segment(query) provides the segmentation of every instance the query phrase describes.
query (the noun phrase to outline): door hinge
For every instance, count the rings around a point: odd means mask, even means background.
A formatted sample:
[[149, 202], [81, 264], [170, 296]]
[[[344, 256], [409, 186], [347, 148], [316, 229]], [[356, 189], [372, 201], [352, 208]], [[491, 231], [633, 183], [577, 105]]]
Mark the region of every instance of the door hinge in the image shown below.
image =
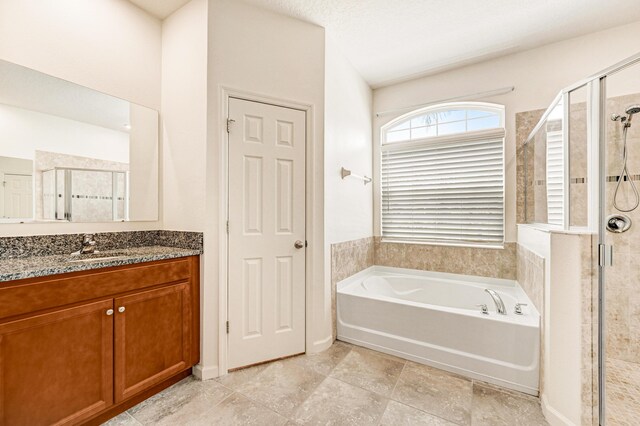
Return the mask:
[[226, 324], [226, 333], [229, 334], [229, 321], [227, 321]]
[[230, 133], [231, 125], [231, 124], [235, 122], [235, 120], [233, 119], [228, 118], [226, 122], [226, 129], [227, 133]]
[[229, 233], [230, 226], [229, 225], [229, 221], [227, 221], [226, 224], [226, 231], [228, 235]]

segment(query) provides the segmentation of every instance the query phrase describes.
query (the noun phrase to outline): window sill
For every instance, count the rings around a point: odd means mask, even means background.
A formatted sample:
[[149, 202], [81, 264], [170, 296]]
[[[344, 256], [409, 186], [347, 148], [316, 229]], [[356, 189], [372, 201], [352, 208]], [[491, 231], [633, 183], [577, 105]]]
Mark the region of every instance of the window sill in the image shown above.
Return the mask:
[[504, 243], [500, 244], [488, 244], [465, 242], [450, 242], [422, 241], [408, 240], [396, 239], [392, 239], [381, 237], [381, 243], [388, 243], [408, 244], [419, 245], [442, 246], [450, 247], [473, 248], [501, 250], [505, 248]]

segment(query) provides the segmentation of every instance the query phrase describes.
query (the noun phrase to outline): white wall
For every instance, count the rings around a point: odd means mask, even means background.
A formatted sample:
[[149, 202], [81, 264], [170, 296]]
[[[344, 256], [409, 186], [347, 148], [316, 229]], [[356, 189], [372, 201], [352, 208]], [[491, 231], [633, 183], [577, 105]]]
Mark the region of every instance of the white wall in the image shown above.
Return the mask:
[[[0, 0], [0, 58], [158, 110], [160, 106], [161, 53], [161, 23], [126, 0]], [[162, 225], [160, 221], [90, 224], [65, 223], [47, 224], [43, 223], [31, 224], [1, 225], [0, 232], [1, 236], [57, 233], [119, 231], [145, 229], [157, 229]]]
[[205, 199], [207, 107], [207, 0], [193, 0], [163, 21], [162, 32], [162, 118], [163, 144], [163, 220], [165, 229], [203, 232], [205, 222]]
[[341, 179], [341, 166], [349, 169], [355, 174], [372, 177], [372, 90], [342, 54], [337, 44], [327, 36], [325, 50], [325, 200], [326, 245], [373, 236], [373, 184], [364, 185], [363, 181], [353, 178]]
[[[306, 265], [313, 278], [307, 285], [311, 290], [306, 297], [314, 302], [307, 305], [307, 331], [307, 351], [312, 352], [331, 344], [331, 312], [329, 286], [325, 281], [324, 258], [323, 199], [324, 153], [323, 149], [324, 131], [324, 29], [320, 27], [250, 6], [238, 1], [226, 0], [211, 0], [209, 12], [209, 103], [207, 171], [207, 223], [204, 249], [217, 258], [219, 253], [217, 243], [222, 220], [219, 208], [220, 166], [221, 145], [226, 137], [224, 127], [222, 88], [229, 88], [278, 99], [310, 105], [312, 109], [310, 114], [311, 128], [307, 136], [307, 154], [314, 160], [306, 164], [311, 175], [315, 198], [307, 204], [316, 226], [313, 230], [307, 229], [307, 238], [313, 259]], [[218, 265], [211, 263], [204, 272], [210, 280], [216, 280], [219, 272]]]
[[[506, 241], [516, 241], [515, 215], [516, 209], [516, 187], [515, 116], [517, 112], [546, 108], [560, 90], [566, 86], [636, 53], [639, 49], [611, 48], [619, 45], [623, 40], [640, 40], [640, 22], [595, 33], [445, 72], [374, 90], [374, 112], [389, 110], [511, 86], [515, 86], [515, 92], [485, 99], [474, 98], [469, 100], [500, 103], [506, 106], [506, 227], [505, 231]], [[374, 146], [379, 146], [379, 130], [381, 126], [400, 115], [400, 113], [374, 119]]]
[[125, 0], [0, 0], [0, 58], [158, 110], [160, 106], [160, 84], [161, 26], [159, 21]]
[[93, 158], [110, 161], [125, 163], [129, 163], [129, 134], [64, 118], [0, 104], [0, 156], [13, 157], [34, 160], [36, 150]]
[[548, 323], [545, 356], [548, 360], [545, 381], [545, 391], [542, 397], [547, 419], [553, 424], [561, 424], [580, 425], [582, 410], [582, 325], [582, 297], [581, 286], [582, 262], [591, 260], [580, 258], [583, 252], [579, 235], [552, 233], [550, 251], [550, 280], [548, 285], [547, 308]]
[[130, 172], [129, 179], [130, 189], [129, 220], [133, 221], [152, 220], [159, 220], [159, 199], [160, 195], [159, 186], [160, 177], [159, 172], [160, 151], [159, 142], [159, 119], [157, 111], [135, 104], [130, 104], [130, 118], [131, 128], [129, 132], [130, 139], [129, 146], [129, 168]]
[[[162, 105], [163, 157], [163, 220], [165, 229], [204, 232], [207, 219], [205, 209], [206, 185], [207, 127], [207, 88], [208, 0], [192, 0], [162, 22]], [[216, 377], [217, 373], [217, 282], [214, 276], [205, 270], [209, 264], [218, 260], [206, 249], [201, 258], [201, 296], [200, 301], [201, 329], [201, 361], [195, 373], [204, 378]], [[210, 241], [210, 234], [205, 234], [205, 242]]]

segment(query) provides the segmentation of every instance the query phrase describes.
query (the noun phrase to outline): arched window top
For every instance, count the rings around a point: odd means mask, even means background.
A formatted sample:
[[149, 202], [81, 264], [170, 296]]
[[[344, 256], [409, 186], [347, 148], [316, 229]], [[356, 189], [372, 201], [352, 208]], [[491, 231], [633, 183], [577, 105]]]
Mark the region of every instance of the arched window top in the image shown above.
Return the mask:
[[504, 109], [503, 105], [475, 102], [465, 102], [463, 103], [453, 103], [441, 104], [413, 111], [398, 118], [385, 126], [383, 132], [384, 136], [383, 143], [392, 143], [419, 140], [434, 137], [492, 129], [504, 128]]

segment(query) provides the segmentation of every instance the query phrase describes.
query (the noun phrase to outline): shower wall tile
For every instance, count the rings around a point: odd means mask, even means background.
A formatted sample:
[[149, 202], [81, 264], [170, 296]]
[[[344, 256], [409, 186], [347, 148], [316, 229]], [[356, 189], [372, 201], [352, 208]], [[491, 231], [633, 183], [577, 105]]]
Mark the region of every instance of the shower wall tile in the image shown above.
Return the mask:
[[[524, 112], [516, 113], [516, 146], [517, 150], [516, 159], [516, 223], [525, 223], [525, 188], [533, 188], [533, 176], [529, 173], [528, 182], [525, 183], [525, 168], [524, 159], [525, 143], [528, 137], [544, 113], [544, 110], [533, 110]], [[532, 171], [534, 164], [534, 152], [529, 145], [527, 170]], [[534, 197], [529, 197], [527, 207], [527, 211], [533, 213], [534, 209]]]
[[337, 322], [336, 285], [340, 281], [375, 264], [374, 241], [373, 237], [366, 238], [333, 244], [331, 246], [331, 286], [332, 308], [332, 317], [333, 337], [336, 338], [337, 334]]
[[[91, 169], [108, 170], [122, 172], [129, 171], [129, 164], [118, 162], [109, 161], [86, 157], [63, 154], [45, 151], [35, 150], [35, 195], [36, 219], [41, 219], [45, 218], [43, 200], [44, 196], [43, 171], [51, 169], [55, 167], [62, 167], [84, 169]], [[100, 216], [100, 209], [95, 206], [93, 201], [92, 205], [86, 206], [79, 205], [78, 207], [88, 209], [80, 221], [92, 222], [105, 221], [112, 221], [111, 217], [105, 218]], [[90, 195], [96, 192], [96, 188], [87, 188], [83, 193], [89, 191]], [[109, 217], [111, 214], [111, 210], [109, 210]]]
[[[613, 266], [606, 268], [605, 283], [605, 296], [607, 304], [605, 319], [606, 331], [606, 357], [640, 364], [640, 299], [637, 290], [640, 286], [640, 262], [637, 257], [640, 253], [640, 227], [640, 208], [630, 212], [623, 212], [632, 220], [632, 226], [628, 231], [620, 234], [606, 233], [606, 243], [613, 247]], [[620, 176], [623, 164], [623, 127], [619, 122], [607, 121], [606, 130], [607, 141], [606, 176]], [[632, 125], [628, 130], [627, 141], [629, 148], [628, 171], [631, 176], [640, 174], [640, 150], [632, 148], [640, 147], [640, 126]], [[622, 113], [628, 105], [640, 102], [640, 96], [636, 94], [607, 99], [605, 114]], [[617, 199], [622, 208], [632, 207], [634, 202], [634, 194], [629, 181], [621, 181]], [[607, 215], [622, 213], [613, 206], [615, 189], [617, 182], [606, 182], [605, 206]], [[635, 185], [640, 186], [640, 181], [634, 180]]]
[[460, 274], [509, 279], [516, 279], [516, 243], [505, 243], [503, 249], [497, 249], [474, 247], [466, 247], [389, 242], [385, 242], [379, 237], [375, 237], [375, 265]]
[[545, 267], [544, 258], [525, 248], [525, 247], [517, 243], [517, 281], [531, 300], [538, 311], [542, 313], [544, 309], [543, 303], [544, 299]]

